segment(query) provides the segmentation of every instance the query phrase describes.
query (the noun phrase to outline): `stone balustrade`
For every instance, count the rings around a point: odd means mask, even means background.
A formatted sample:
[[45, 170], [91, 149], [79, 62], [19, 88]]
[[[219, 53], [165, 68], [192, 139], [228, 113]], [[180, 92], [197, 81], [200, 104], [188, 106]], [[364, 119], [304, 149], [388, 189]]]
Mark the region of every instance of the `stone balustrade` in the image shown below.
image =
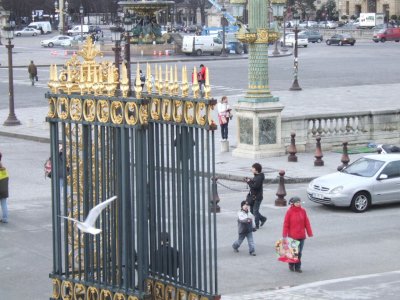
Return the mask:
[[350, 145], [366, 145], [371, 142], [377, 143], [400, 143], [399, 123], [400, 119], [400, 110], [371, 111], [365, 111], [357, 112], [313, 115], [309, 115], [297, 117], [282, 117], [282, 142], [286, 148], [290, 145], [291, 133], [296, 132], [296, 146], [298, 152], [308, 152], [315, 150], [315, 138], [320, 135], [322, 139], [322, 148], [325, 150], [342, 147], [343, 141], [348, 141]]

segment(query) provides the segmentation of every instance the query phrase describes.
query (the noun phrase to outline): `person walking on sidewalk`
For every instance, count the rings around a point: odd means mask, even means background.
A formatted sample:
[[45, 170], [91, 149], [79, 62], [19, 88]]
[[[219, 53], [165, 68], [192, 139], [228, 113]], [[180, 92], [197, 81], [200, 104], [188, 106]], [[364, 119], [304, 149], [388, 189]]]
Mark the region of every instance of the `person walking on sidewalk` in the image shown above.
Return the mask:
[[198, 77], [198, 82], [201, 95], [203, 96], [203, 88], [205, 84], [206, 78], [206, 68], [203, 63], [202, 65], [201, 63], [200, 68], [200, 69], [197, 75]]
[[247, 197], [247, 200], [250, 205], [251, 212], [255, 217], [255, 221], [256, 229], [264, 225], [267, 220], [267, 218], [260, 213], [260, 209], [261, 203], [263, 199], [263, 184], [265, 177], [263, 172], [262, 174], [262, 166], [258, 163], [254, 163], [252, 166], [252, 171], [254, 175], [253, 179], [245, 178], [245, 179], [250, 189], [250, 191]]
[[245, 238], [247, 238], [249, 249], [249, 254], [252, 256], [256, 256], [255, 250], [255, 246], [253, 238], [253, 231], [256, 231], [255, 227], [255, 223], [253, 214], [249, 211], [249, 207], [246, 201], [241, 201], [241, 209], [238, 213], [238, 240], [234, 242], [232, 246], [235, 252], [239, 252], [239, 248]]
[[34, 86], [35, 79], [36, 81], [37, 79], [37, 68], [33, 61], [31, 61], [30, 66], [29, 64], [28, 69], [29, 77], [31, 81], [31, 85]]
[[289, 263], [289, 269], [298, 273], [302, 273], [301, 264], [302, 250], [303, 252], [304, 242], [306, 238], [306, 231], [309, 238], [313, 236], [310, 222], [305, 209], [301, 207], [301, 201], [299, 197], [292, 197], [289, 201], [290, 207], [286, 213], [284, 220], [283, 227], [283, 237], [284, 239], [288, 237], [300, 241], [298, 255], [299, 263]]
[[7, 171], [5, 167], [4, 168], [1, 161], [2, 157], [2, 155], [0, 152], [0, 199], [2, 211], [2, 218], [0, 222], [4, 223], [8, 223], [8, 214], [7, 199], [9, 195], [8, 186], [9, 176]]
[[219, 123], [221, 128], [221, 133], [222, 139], [223, 141], [227, 141], [228, 137], [228, 126], [229, 120], [231, 117], [231, 109], [228, 103], [228, 99], [227, 96], [223, 96], [217, 106]]

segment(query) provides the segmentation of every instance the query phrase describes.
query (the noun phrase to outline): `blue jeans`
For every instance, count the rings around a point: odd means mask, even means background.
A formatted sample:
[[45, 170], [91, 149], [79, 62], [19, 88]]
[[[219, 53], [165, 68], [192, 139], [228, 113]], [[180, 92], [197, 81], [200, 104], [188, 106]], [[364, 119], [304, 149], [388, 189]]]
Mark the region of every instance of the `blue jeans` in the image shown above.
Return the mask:
[[228, 123], [224, 124], [222, 124], [220, 125], [221, 129], [221, 133], [222, 139], [226, 139], [227, 141], [228, 137]]
[[299, 247], [299, 251], [298, 255], [299, 261], [298, 263], [289, 263], [290, 268], [291, 267], [294, 267], [295, 270], [300, 270], [301, 268], [301, 261], [302, 253], [304, 245], [304, 243], [305, 239], [299, 239], [301, 240], [297, 240], [300, 242]]
[[259, 213], [260, 206], [262, 201], [258, 201], [256, 200], [251, 208], [251, 213], [254, 215], [255, 219], [256, 228], [258, 228], [260, 222], [264, 222], [268, 219], [265, 216], [261, 215], [260, 211]]
[[7, 198], [2, 198], [4, 199], [0, 199], [2, 211], [2, 222], [4, 222], [4, 223], [8, 222], [8, 211], [7, 202]]
[[249, 252], [250, 254], [254, 252], [255, 252], [255, 246], [253, 238], [252, 232], [250, 232], [246, 234], [239, 234], [239, 236], [238, 240], [234, 242], [232, 246], [234, 249], [238, 249], [246, 237], [247, 239], [249, 248]]

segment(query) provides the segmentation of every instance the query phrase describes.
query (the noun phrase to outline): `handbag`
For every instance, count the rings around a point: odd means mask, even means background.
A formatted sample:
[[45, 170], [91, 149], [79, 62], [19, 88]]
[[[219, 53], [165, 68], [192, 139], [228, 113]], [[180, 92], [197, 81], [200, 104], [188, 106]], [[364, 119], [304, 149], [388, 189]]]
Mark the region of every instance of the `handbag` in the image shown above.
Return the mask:
[[220, 125], [226, 124], [228, 122], [226, 116], [222, 115], [219, 115], [219, 121]]
[[38, 80], [38, 76], [36, 74], [35, 78], [37, 82]]

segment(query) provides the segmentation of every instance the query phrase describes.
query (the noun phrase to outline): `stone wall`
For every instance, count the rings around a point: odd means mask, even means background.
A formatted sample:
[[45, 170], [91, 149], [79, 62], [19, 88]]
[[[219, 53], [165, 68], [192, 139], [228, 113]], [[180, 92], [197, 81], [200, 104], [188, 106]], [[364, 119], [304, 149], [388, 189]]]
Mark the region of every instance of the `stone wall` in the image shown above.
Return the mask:
[[290, 136], [291, 132], [296, 132], [296, 147], [299, 152], [307, 152], [315, 150], [315, 139], [318, 135], [322, 138], [321, 142], [323, 150], [329, 150], [341, 147], [343, 141], [348, 141], [350, 145], [360, 145], [365, 146], [371, 142], [378, 144], [381, 143], [389, 143], [400, 144], [400, 110], [385, 110], [383, 111], [367, 111], [355, 113], [345, 113], [332, 115], [324, 114], [282, 118], [282, 143], [287, 148], [290, 144]]

